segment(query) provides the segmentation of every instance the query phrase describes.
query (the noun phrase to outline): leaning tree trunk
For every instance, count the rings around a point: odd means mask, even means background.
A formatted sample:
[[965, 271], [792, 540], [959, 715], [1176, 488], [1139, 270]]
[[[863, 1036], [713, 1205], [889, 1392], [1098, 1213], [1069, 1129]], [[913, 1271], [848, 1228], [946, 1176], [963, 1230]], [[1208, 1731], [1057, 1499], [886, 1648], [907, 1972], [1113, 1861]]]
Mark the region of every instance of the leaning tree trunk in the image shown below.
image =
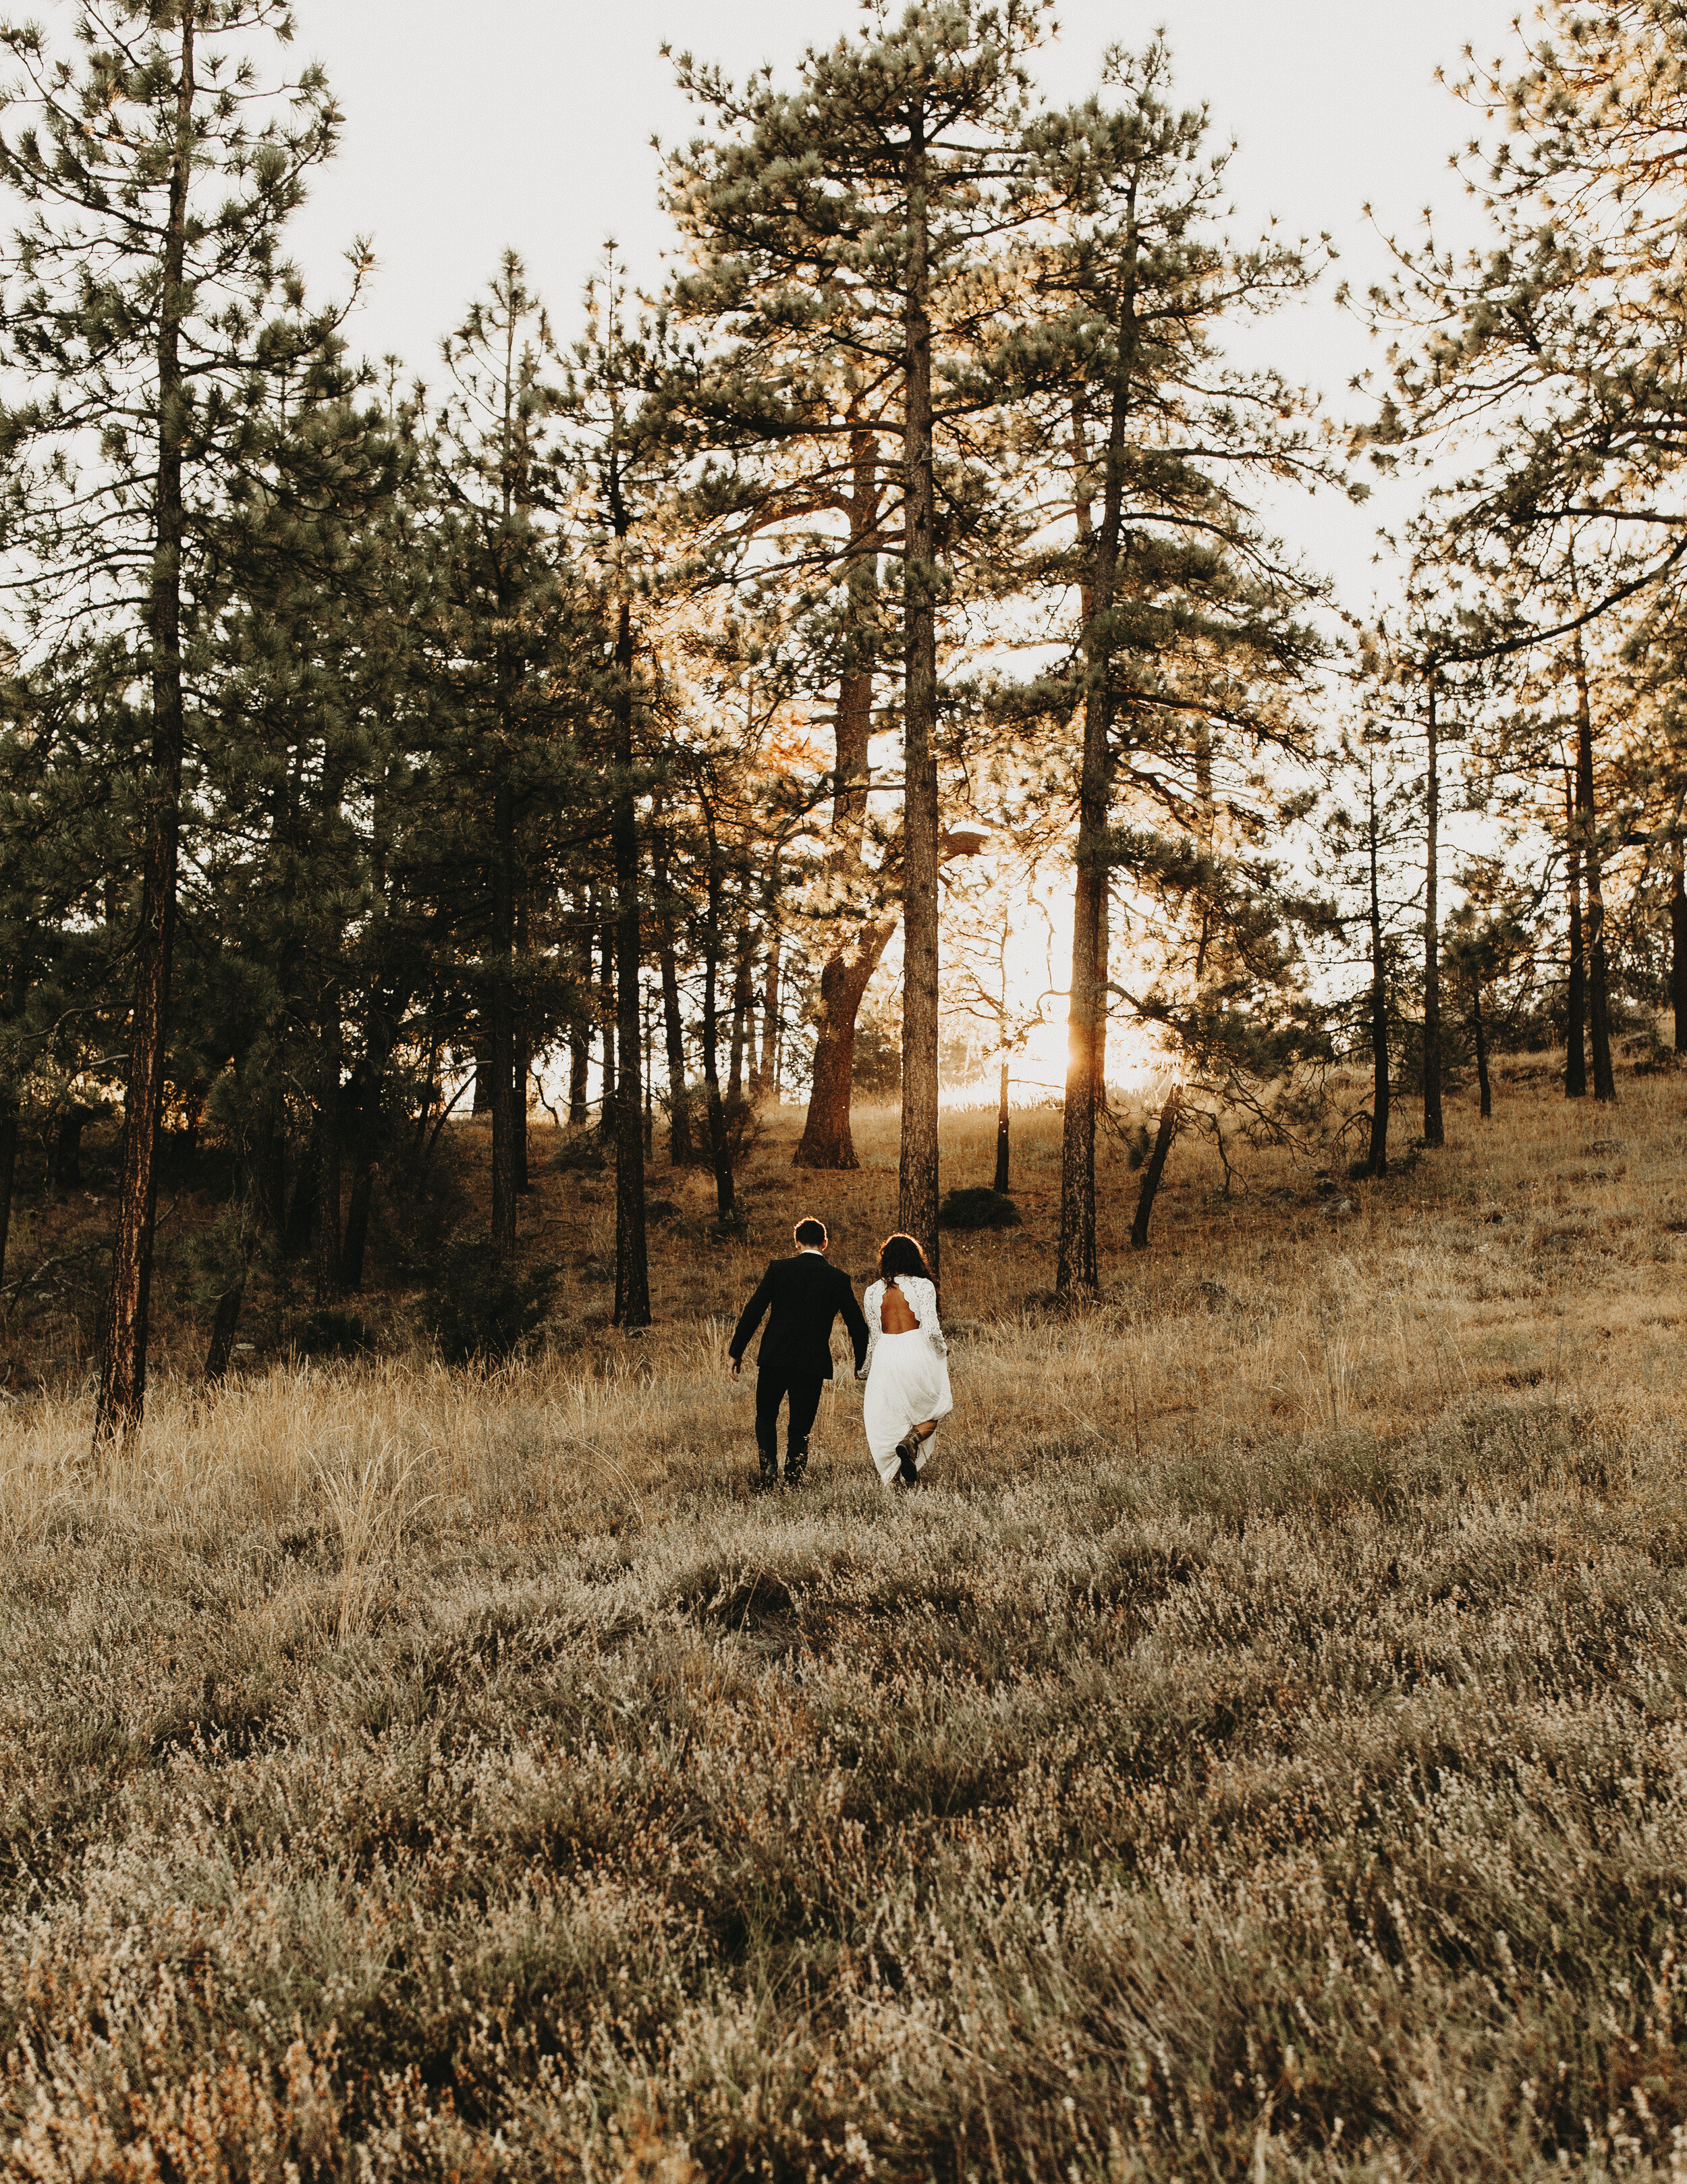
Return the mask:
[[1424, 940], [1424, 1006], [1422, 1064], [1423, 1072], [1423, 1139], [1429, 1147], [1444, 1145], [1443, 1084], [1444, 1067], [1439, 939], [1438, 875], [1439, 800], [1439, 753], [1436, 685], [1433, 670], [1428, 679], [1426, 729], [1426, 857]]
[[641, 1083], [640, 860], [633, 777], [633, 645], [629, 602], [623, 598], [618, 612], [614, 708], [617, 786], [612, 811], [616, 883], [616, 978], [618, 1042], [621, 1069], [615, 1106], [616, 1146], [616, 1234], [615, 1324], [638, 1329], [651, 1322], [644, 1196], [644, 1138]]
[[793, 1165], [822, 1169], [852, 1170], [860, 1166], [852, 1141], [851, 1117], [854, 1056], [858, 1015], [863, 996], [899, 922], [893, 916], [860, 928], [846, 948], [830, 955], [821, 969], [810, 1098], [803, 1136], [793, 1156]]
[[931, 325], [927, 305], [929, 244], [926, 136], [923, 108], [916, 103], [906, 156], [908, 264], [904, 326], [905, 604], [904, 807], [904, 985], [899, 1209], [899, 1228], [921, 1245], [935, 1279], [939, 1276], [938, 1192], [939, 820], [937, 766], [936, 543]]
[[188, 423], [180, 354], [187, 201], [193, 138], [195, 11], [190, 4], [181, 10], [176, 120], [161, 276], [156, 392], [159, 438], [154, 506], [154, 538], [148, 613], [153, 723], [152, 747], [143, 792], [145, 822], [140, 914], [135, 940], [136, 975], [116, 1234], [93, 1435], [94, 1462], [138, 1427], [142, 1416], [175, 917], [185, 736], [181, 624], [184, 530], [184, 445]]
[[1181, 1085], [1174, 1081], [1163, 1104], [1152, 1149], [1144, 1169], [1130, 1239], [1133, 1250], [1146, 1248], [1152, 1211], [1166, 1161], [1181, 1119], [1183, 1089]]
[[1599, 838], [1590, 704], [1582, 639], [1578, 630], [1573, 641], [1578, 705], [1578, 811], [1579, 840], [1587, 894], [1588, 1000], [1594, 1097], [1604, 1104], [1616, 1101], [1610, 1032], [1608, 977], [1602, 883], [1602, 858]]

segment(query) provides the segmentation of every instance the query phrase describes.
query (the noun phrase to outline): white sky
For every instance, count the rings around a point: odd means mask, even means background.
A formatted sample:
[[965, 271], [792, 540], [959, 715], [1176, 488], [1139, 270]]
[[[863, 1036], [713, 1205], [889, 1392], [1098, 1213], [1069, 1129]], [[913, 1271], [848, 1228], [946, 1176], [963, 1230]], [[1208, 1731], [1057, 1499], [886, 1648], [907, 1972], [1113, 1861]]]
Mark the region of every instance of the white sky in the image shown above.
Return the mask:
[[[521, 252], [564, 338], [573, 330], [579, 291], [611, 233], [641, 281], [657, 282], [668, 234], [655, 203], [660, 162], [649, 139], [683, 140], [695, 125], [659, 49], [665, 39], [740, 74], [766, 59], [788, 80], [805, 46], [852, 31], [862, 18], [843, 0], [297, 0], [299, 53], [323, 60], [348, 117], [342, 157], [321, 176], [296, 231], [295, 249], [315, 284], [334, 285], [353, 235], [371, 236], [380, 268], [352, 337], [371, 357], [392, 351], [431, 379], [439, 336], [456, 323], [507, 244]], [[1433, 78], [1438, 64], [1456, 76], [1462, 46], [1515, 53], [1513, 0], [1065, 0], [1060, 35], [1037, 58], [1041, 84], [1061, 102], [1088, 92], [1109, 43], [1139, 46], [1163, 23], [1172, 41], [1180, 99], [1210, 106], [1217, 140], [1239, 140], [1231, 174], [1240, 238], [1274, 215], [1289, 233], [1329, 231], [1342, 255], [1340, 272], [1361, 290], [1384, 261], [1361, 210], [1370, 201], [1384, 229], [1410, 237], [1428, 202], [1475, 232], [1446, 156], [1471, 134], [1470, 118]], [[1345, 384], [1374, 354], [1359, 325], [1333, 303], [1329, 281], [1320, 296], [1272, 322], [1249, 351], [1322, 392], [1338, 415], [1354, 410]], [[1373, 536], [1386, 502], [1356, 510], [1330, 496], [1288, 502], [1272, 513], [1309, 562], [1337, 576], [1345, 604], [1362, 611], [1369, 599]]]

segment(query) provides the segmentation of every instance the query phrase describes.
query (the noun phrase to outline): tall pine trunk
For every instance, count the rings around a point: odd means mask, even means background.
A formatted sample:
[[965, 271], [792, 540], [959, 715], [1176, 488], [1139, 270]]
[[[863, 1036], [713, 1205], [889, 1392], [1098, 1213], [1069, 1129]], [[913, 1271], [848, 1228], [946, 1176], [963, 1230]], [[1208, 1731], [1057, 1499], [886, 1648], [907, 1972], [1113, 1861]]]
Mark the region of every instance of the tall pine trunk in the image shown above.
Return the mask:
[[684, 1028], [681, 1010], [676, 950], [676, 923], [671, 881], [671, 846], [665, 826], [659, 824], [653, 835], [653, 881], [655, 900], [665, 1047], [669, 1095], [669, 1158], [675, 1167], [689, 1164], [695, 1156], [687, 1082]]
[[782, 961], [782, 936], [776, 924], [770, 932], [761, 998], [762, 1028], [760, 1049], [754, 1075], [754, 1091], [757, 1100], [779, 1096], [780, 991]]
[[1670, 896], [1671, 957], [1669, 983], [1673, 1012], [1673, 1039], [1677, 1055], [1687, 1053], [1687, 857], [1684, 854], [1682, 800], [1678, 799], [1670, 845], [1671, 892]]
[[[847, 580], [849, 612], [849, 650], [839, 677], [830, 863], [839, 891], [858, 897], [870, 882], [863, 855], [868, 800], [877, 634], [878, 571], [876, 542], [882, 496], [877, 435], [857, 426], [850, 440], [851, 484], [847, 504], [850, 540]], [[850, 1120], [857, 1018], [863, 997], [897, 924], [896, 915], [866, 916], [830, 950], [821, 972], [810, 1102], [793, 1165], [824, 1169], [851, 1169], [856, 1166]]]
[[727, 1100], [729, 1110], [736, 1110], [744, 1100], [744, 1062], [753, 1039], [751, 1012], [753, 996], [753, 964], [755, 940], [754, 930], [747, 924], [739, 937], [733, 978]]
[[1582, 871], [1578, 826], [1572, 777], [1567, 771], [1565, 777], [1568, 944], [1566, 1001], [1565, 1095], [1567, 1100], [1585, 1097], [1587, 1090], [1585, 1034], [1586, 989], [1583, 912]]
[[1118, 292], [1116, 359], [1109, 407], [1100, 525], [1092, 531], [1081, 411], [1074, 413], [1074, 493], [1081, 542], [1088, 547], [1083, 599], [1085, 686], [1079, 787], [1067, 1059], [1062, 1122], [1061, 1190], [1055, 1290], [1095, 1290], [1099, 1280], [1095, 1195], [1095, 1135], [1100, 1081], [1105, 1067], [1104, 924], [1108, 889], [1106, 839], [1109, 816], [1111, 629], [1122, 526], [1124, 454], [1136, 348], [1137, 240], [1134, 180], [1125, 206], [1127, 236]]
[[144, 788], [145, 826], [140, 914], [135, 942], [136, 976], [116, 1234], [93, 1435], [94, 1462], [139, 1426], [142, 1415], [176, 892], [185, 733], [181, 631], [184, 530], [183, 458], [187, 425], [180, 350], [184, 304], [185, 237], [193, 133], [195, 10], [192, 0], [184, 0], [180, 16], [180, 70], [160, 293], [156, 389], [159, 443], [152, 569], [148, 608], [153, 737]]
[[1006, 1027], [1005, 1015], [999, 1023], [1002, 1050], [999, 1070], [999, 1094], [993, 1187], [999, 1194], [1008, 1195], [1011, 1186], [1010, 1061], [1006, 1045]]
[[505, 1260], [513, 1260], [516, 1245], [516, 1217], [514, 959], [515, 939], [515, 800], [507, 740], [500, 734], [499, 765], [493, 803], [493, 887], [491, 983], [492, 1161], [491, 1242], [495, 1251]]
[[635, 1329], [648, 1327], [651, 1322], [644, 1199], [644, 1148], [641, 1072], [641, 923], [640, 858], [633, 778], [633, 645], [629, 602], [623, 598], [618, 612], [614, 712], [617, 781], [612, 815], [616, 883], [616, 991], [620, 1074], [615, 1103], [616, 1150], [616, 1246], [614, 1324]]
[[1439, 800], [1439, 748], [1436, 682], [1433, 669], [1428, 678], [1426, 727], [1426, 856], [1424, 942], [1424, 1006], [1422, 1065], [1423, 1068], [1423, 1138], [1428, 1146], [1439, 1147], [1444, 1144], [1443, 1087], [1444, 1065], [1439, 936], [1438, 884]]
[[1578, 630], [1573, 638], [1573, 660], [1577, 694], [1578, 751], [1578, 814], [1579, 840], [1587, 897], [1588, 1004], [1595, 1099], [1610, 1104], [1616, 1099], [1610, 1032], [1607, 961], [1602, 882], [1602, 855], [1599, 836], [1590, 703], [1582, 638]]
[[599, 1123], [600, 1133], [606, 1139], [614, 1136], [617, 1084], [616, 1049], [617, 1007], [615, 976], [615, 921], [606, 911], [601, 930], [600, 975], [599, 1011], [602, 1057]]
[[1478, 973], [1473, 972], [1471, 983], [1471, 1019], [1478, 1078], [1480, 1117], [1489, 1120], [1492, 1114], [1492, 1099], [1487, 1023], [1484, 1011], [1481, 980]]
[[1370, 1004], [1370, 1029], [1373, 1069], [1373, 1092], [1370, 1139], [1365, 1166], [1367, 1174], [1378, 1178], [1387, 1173], [1387, 1146], [1391, 1101], [1386, 966], [1379, 882], [1379, 821], [1373, 766], [1370, 775], [1368, 821], [1369, 939], [1372, 974]]
[[938, 1200], [938, 806], [937, 768], [936, 550], [927, 153], [923, 109], [916, 107], [906, 156], [908, 259], [904, 319], [905, 417], [904, 987], [899, 1219], [901, 1229], [921, 1243], [936, 1279], [939, 1273]]
[[704, 999], [701, 1032], [709, 1152], [717, 1191], [717, 1216], [723, 1223], [736, 1218], [735, 1188], [719, 1070], [718, 976], [721, 956], [721, 916], [724, 878], [712, 811], [707, 818], [709, 851], [704, 950]]
[[341, 993], [337, 977], [331, 974], [322, 987], [319, 1011], [319, 1078], [314, 1150], [315, 1171], [315, 1219], [312, 1238], [312, 1273], [316, 1304], [326, 1304], [339, 1294], [341, 1262], [342, 1138], [340, 1109], [343, 1050]]
[[0, 1283], [3, 1283], [20, 1131], [19, 1116], [17, 1103], [13, 1098], [0, 1103]]
[[[528, 1128], [529, 1090], [532, 1079], [532, 1047], [531, 1019], [527, 1003], [519, 994], [515, 1006], [512, 1078], [512, 1173], [515, 1190], [519, 1196], [530, 1191]], [[526, 892], [518, 886], [515, 924], [515, 950], [518, 961], [525, 965], [530, 953], [531, 936]]]
[[575, 897], [577, 937], [576, 945], [576, 1019], [569, 1038], [570, 1067], [567, 1117], [571, 1127], [582, 1127], [588, 1119], [587, 1094], [590, 1043], [586, 1015], [592, 983], [593, 921], [588, 889]]

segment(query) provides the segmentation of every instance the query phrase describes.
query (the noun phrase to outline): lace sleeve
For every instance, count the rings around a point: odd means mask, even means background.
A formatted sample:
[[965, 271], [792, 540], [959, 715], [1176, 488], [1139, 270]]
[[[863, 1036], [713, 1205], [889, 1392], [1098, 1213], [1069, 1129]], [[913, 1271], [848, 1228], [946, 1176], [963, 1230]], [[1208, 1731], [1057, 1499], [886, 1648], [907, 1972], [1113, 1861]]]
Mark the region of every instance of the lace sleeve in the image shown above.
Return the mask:
[[947, 1357], [947, 1345], [938, 1319], [936, 1290], [933, 1283], [921, 1277], [905, 1278], [899, 1284], [921, 1329], [936, 1353], [941, 1357]]
[[859, 1379], [864, 1379], [871, 1369], [874, 1351], [882, 1332], [882, 1307], [885, 1285], [882, 1280], [869, 1285], [862, 1297], [862, 1312], [867, 1325], [869, 1336], [866, 1355], [855, 1376]]

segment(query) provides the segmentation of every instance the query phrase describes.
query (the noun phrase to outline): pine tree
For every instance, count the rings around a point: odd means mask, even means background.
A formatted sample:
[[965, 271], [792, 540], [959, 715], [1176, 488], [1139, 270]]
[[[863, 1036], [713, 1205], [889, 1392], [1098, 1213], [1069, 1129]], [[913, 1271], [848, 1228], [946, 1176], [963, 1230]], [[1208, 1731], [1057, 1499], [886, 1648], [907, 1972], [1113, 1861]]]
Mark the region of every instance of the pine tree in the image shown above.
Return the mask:
[[183, 656], [196, 588], [220, 519], [253, 491], [309, 493], [309, 465], [296, 466], [281, 396], [318, 390], [337, 370], [333, 319], [307, 312], [298, 278], [277, 254], [286, 220], [303, 198], [306, 174], [333, 150], [338, 118], [320, 71], [311, 68], [262, 106], [251, 53], [259, 33], [289, 37], [291, 20], [278, 0], [120, 0], [101, 14], [74, 17], [76, 60], [54, 60], [36, 25], [0, 23], [0, 46], [20, 72], [1, 108], [0, 176], [26, 210], [12, 251], [12, 299], [3, 326], [7, 365], [42, 391], [0, 413], [0, 448], [8, 465], [0, 542], [22, 561], [31, 642], [146, 599], [133, 638], [135, 670], [151, 694], [144, 849], [117, 1237], [95, 1430], [96, 1453], [142, 1417], [186, 744]]

